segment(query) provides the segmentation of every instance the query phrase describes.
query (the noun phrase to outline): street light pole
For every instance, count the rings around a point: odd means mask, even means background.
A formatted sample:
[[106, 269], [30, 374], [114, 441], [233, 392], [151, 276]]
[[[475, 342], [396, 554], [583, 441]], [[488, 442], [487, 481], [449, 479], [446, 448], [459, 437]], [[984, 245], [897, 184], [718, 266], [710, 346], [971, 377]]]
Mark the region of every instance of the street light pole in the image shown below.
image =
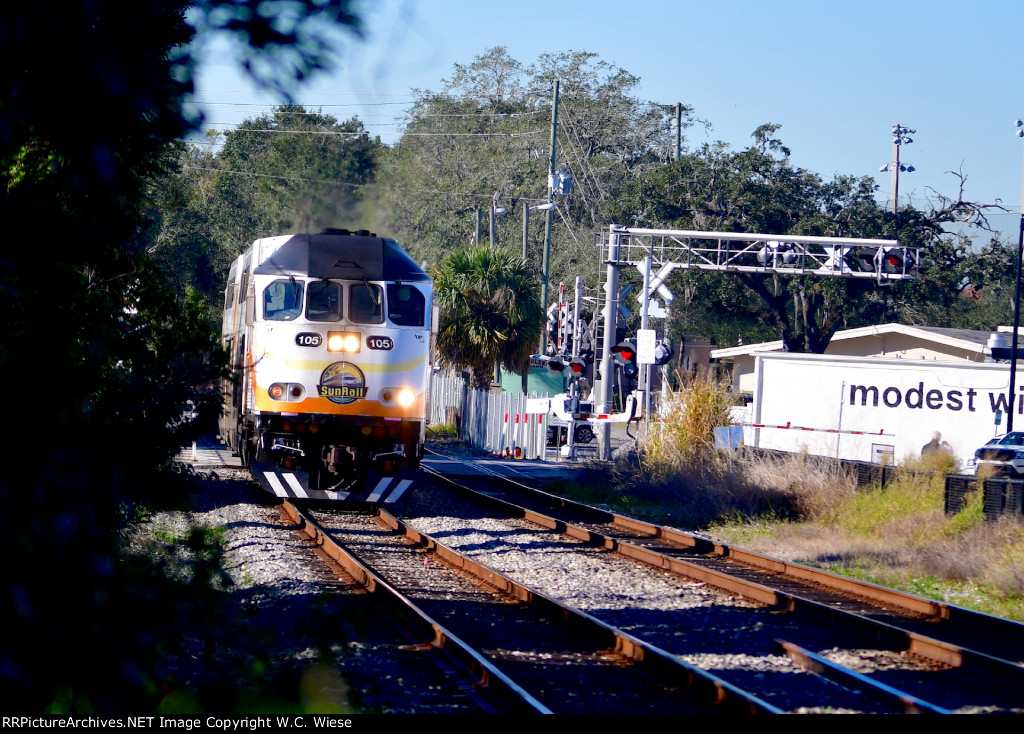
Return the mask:
[[523, 228], [522, 251], [522, 257], [524, 261], [528, 263], [528, 243], [529, 221], [529, 216], [531, 207], [528, 204], [524, 206], [523, 215]]
[[[1013, 328], [1007, 408], [1007, 433], [1013, 432], [1016, 384], [1016, 374], [1019, 322], [1020, 318], [1020, 302], [1022, 259], [1024, 259], [1024, 167], [1022, 167], [1022, 198], [1016, 266]], [[1016, 124], [1018, 137], [1024, 137], [1024, 121], [1017, 119]]]
[[892, 127], [893, 141], [893, 161], [879, 168], [880, 172], [891, 171], [892, 213], [896, 214], [898, 210], [899, 172], [914, 172], [914, 167], [901, 164], [900, 159], [900, 148], [902, 144], [910, 144], [914, 140], [908, 136], [917, 132], [904, 127], [897, 123]]
[[500, 192], [495, 192], [490, 210], [490, 244], [493, 248], [498, 242], [498, 239], [495, 224], [496, 215], [503, 215], [508, 213], [507, 209], [498, 206], [498, 201], [500, 197]]
[[893, 164], [891, 167], [892, 210], [895, 215], [898, 211], [899, 172], [900, 162], [900, 138], [894, 129], [893, 150]]

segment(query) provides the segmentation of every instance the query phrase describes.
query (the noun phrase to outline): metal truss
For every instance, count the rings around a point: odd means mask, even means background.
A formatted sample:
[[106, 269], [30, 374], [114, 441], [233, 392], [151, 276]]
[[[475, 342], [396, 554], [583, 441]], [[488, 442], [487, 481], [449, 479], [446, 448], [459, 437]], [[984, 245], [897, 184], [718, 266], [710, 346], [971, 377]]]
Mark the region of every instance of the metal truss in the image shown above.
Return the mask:
[[[905, 247], [893, 240], [675, 230], [629, 228], [612, 225], [601, 233], [602, 252], [617, 249], [618, 257], [604, 259], [605, 265], [628, 265], [649, 257], [661, 264], [673, 263], [675, 268], [730, 272], [857, 278], [870, 278], [879, 281], [916, 279], [918, 274], [918, 248]], [[617, 240], [618, 248], [611, 248], [612, 240]]]

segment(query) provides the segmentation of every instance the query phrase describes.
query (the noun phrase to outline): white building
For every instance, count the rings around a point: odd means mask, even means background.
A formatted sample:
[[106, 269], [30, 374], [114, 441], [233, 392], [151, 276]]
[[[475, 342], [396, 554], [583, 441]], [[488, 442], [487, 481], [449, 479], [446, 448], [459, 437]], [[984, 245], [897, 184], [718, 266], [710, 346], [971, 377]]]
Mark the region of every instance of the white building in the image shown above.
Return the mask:
[[[988, 343], [990, 332], [890, 325], [838, 331], [824, 355], [783, 353], [781, 341], [711, 351], [712, 358], [732, 362], [734, 389], [753, 395], [753, 401], [735, 420], [744, 425], [744, 443], [751, 446], [868, 461], [899, 462], [910, 456], [916, 456], [937, 431], [965, 467], [977, 448], [1005, 430], [1009, 380], [1009, 364], [992, 362]], [[1018, 397], [1014, 422], [1016, 430], [1024, 430], [1024, 369], [1017, 378]]]
[[[825, 355], [893, 358], [898, 359], [984, 362], [990, 359], [990, 351], [987, 345], [991, 332], [983, 331], [884, 324], [837, 331], [825, 351]], [[759, 353], [783, 352], [783, 341], [773, 341], [713, 350], [710, 354], [711, 359], [731, 364], [733, 389], [744, 393], [753, 393], [754, 356]], [[1007, 332], [1008, 339], [1013, 327], [999, 327], [999, 332]]]

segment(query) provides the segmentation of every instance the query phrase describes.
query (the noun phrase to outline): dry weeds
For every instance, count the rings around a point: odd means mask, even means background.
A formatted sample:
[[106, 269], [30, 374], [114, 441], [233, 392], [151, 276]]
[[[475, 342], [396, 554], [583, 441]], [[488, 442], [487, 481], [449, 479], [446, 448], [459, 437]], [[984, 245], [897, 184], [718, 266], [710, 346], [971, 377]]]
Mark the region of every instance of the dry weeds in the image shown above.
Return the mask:
[[901, 473], [900, 480], [885, 487], [857, 487], [856, 478], [828, 460], [804, 455], [758, 457], [740, 452], [717, 453], [711, 439], [714, 426], [726, 424], [728, 405], [723, 392], [711, 383], [695, 381], [682, 390], [669, 404], [662, 421], [640, 443], [638, 453], [618, 459], [612, 493], [628, 511], [689, 529], [704, 530], [721, 541], [778, 557], [828, 569], [1008, 617], [1024, 619], [1024, 526], [1015, 521], [984, 522], [979, 493], [975, 493], [957, 516], [947, 517], [943, 511], [943, 474], [955, 468], [945, 456], [931, 457], [927, 466], [917, 459], [908, 467], [937, 473]]

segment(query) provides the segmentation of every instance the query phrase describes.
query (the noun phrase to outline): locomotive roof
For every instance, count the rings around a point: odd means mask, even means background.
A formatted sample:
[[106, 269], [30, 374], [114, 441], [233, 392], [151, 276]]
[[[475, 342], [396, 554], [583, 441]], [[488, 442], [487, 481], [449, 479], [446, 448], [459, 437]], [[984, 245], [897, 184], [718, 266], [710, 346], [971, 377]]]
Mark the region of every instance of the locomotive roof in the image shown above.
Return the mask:
[[312, 277], [317, 278], [363, 280], [430, 281], [429, 277], [394, 240], [371, 236], [325, 234], [299, 234], [292, 237], [254, 270], [255, 274]]

